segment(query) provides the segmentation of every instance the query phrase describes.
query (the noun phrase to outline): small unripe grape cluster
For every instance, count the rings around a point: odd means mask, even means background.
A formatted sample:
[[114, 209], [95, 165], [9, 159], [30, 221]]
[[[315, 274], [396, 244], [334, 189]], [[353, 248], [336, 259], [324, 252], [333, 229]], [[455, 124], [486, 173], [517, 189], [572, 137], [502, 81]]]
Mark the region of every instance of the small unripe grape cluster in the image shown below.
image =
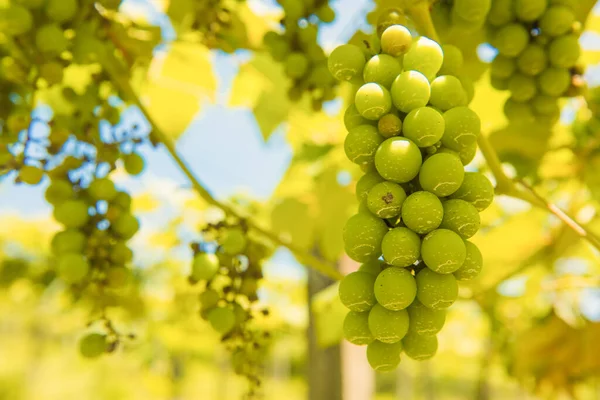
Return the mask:
[[553, 123], [560, 117], [559, 98], [578, 95], [584, 87], [584, 82], [580, 77], [582, 72], [577, 64], [580, 56], [579, 35], [581, 31], [581, 24], [577, 21], [573, 3], [560, 1], [536, 0], [493, 0], [487, 19], [489, 30], [490, 44], [499, 52], [490, 65], [491, 85], [499, 90], [509, 90], [511, 95], [504, 107], [505, 116], [512, 122], [523, 123], [539, 121]]
[[311, 99], [313, 109], [317, 111], [321, 110], [323, 102], [333, 100], [335, 96], [335, 88], [336, 82], [328, 72], [326, 55], [318, 43], [318, 35], [319, 23], [331, 23], [335, 17], [335, 13], [326, 0], [277, 0], [284, 10], [284, 16], [281, 21], [283, 32], [268, 31], [265, 35], [263, 41], [273, 59], [283, 64], [286, 75], [291, 79], [292, 83], [287, 96], [293, 101], [299, 101], [307, 92]]
[[191, 284], [201, 284], [202, 291], [199, 296], [200, 302], [200, 316], [211, 324], [212, 328], [222, 337], [222, 341], [231, 353], [233, 366], [236, 373], [248, 379], [251, 393], [257, 391], [261, 383], [260, 376], [263, 354], [269, 342], [269, 334], [263, 331], [252, 322], [258, 317], [268, 316], [268, 310], [259, 307], [257, 291], [262, 274], [262, 262], [272, 254], [273, 249], [271, 245], [260, 240], [252, 235], [243, 221], [233, 220], [224, 220], [217, 223], [209, 224], [202, 229], [202, 241], [191, 245], [194, 253], [189, 280]]
[[[492, 203], [494, 191], [488, 179], [481, 172], [464, 172], [464, 166], [473, 160], [481, 125], [477, 114], [467, 107], [468, 96], [459, 80], [450, 73], [460, 71], [460, 65], [450, 65], [441, 46], [427, 37], [413, 38], [409, 30], [401, 25], [390, 25], [381, 34], [381, 53], [365, 60], [362, 50], [346, 43], [330, 53], [329, 64], [331, 73], [340, 80], [363, 81], [343, 119], [349, 132], [344, 144], [347, 157], [367, 172], [356, 184], [356, 194], [360, 204], [358, 213], [348, 220], [343, 231], [345, 249], [350, 258], [364, 264], [359, 269], [343, 278], [338, 289], [341, 300], [350, 310], [344, 325], [344, 334], [351, 343], [368, 346], [367, 357], [372, 367], [380, 371], [391, 370], [398, 365], [402, 350], [411, 358], [420, 360], [432, 357], [437, 349], [436, 333], [442, 328], [446, 310], [458, 297], [458, 281], [474, 279], [482, 268], [482, 256], [476, 245], [468, 240], [478, 231], [480, 224], [479, 213]], [[446, 47], [455, 53], [459, 49]], [[460, 57], [451, 57], [453, 63]]]
[[239, 17], [237, 13], [236, 3], [242, 3], [242, 0], [233, 1], [221, 0], [206, 0], [194, 3], [195, 10], [194, 14], [195, 18], [191, 26], [192, 29], [200, 33], [201, 40], [204, 45], [211, 49], [219, 49], [224, 51], [230, 53], [244, 46], [243, 41], [239, 34], [236, 30], [239, 29]]

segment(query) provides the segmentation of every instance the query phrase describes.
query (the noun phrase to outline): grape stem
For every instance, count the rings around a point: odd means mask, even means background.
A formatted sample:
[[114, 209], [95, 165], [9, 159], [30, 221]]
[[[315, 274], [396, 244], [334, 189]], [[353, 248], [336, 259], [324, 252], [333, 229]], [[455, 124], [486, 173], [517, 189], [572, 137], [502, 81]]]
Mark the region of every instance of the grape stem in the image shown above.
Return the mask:
[[152, 126], [151, 141], [156, 144], [162, 144], [189, 181], [196, 192], [209, 204], [219, 208], [229, 215], [245, 221], [251, 229], [278, 245], [288, 248], [297, 258], [303, 264], [335, 280], [340, 280], [343, 276], [333, 264], [321, 260], [290, 242], [284, 240], [264, 227], [250, 216], [216, 199], [201, 182], [178, 151], [174, 142], [159, 128], [146, 109], [133, 89], [127, 77], [128, 73], [111, 51], [107, 50], [102, 58], [105, 69], [124, 97], [138, 107]]

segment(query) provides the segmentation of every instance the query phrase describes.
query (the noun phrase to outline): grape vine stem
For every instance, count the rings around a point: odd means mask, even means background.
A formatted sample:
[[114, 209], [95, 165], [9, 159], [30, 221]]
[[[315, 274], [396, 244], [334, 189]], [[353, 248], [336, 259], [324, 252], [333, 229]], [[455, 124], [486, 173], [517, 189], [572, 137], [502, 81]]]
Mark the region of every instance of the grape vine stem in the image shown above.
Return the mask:
[[162, 144], [189, 181], [196, 192], [209, 204], [219, 208], [229, 215], [245, 221], [251, 229], [278, 245], [288, 248], [297, 258], [303, 264], [335, 280], [340, 280], [343, 276], [333, 264], [321, 260], [290, 242], [282, 239], [278, 235], [264, 227], [250, 216], [235, 208], [216, 199], [201, 182], [178, 151], [175, 144], [166, 133], [159, 128], [146, 109], [130, 84], [127, 72], [120, 62], [111, 51], [107, 50], [103, 58], [105, 71], [107, 71], [125, 99], [133, 103], [142, 111], [152, 127], [151, 141], [156, 144]]

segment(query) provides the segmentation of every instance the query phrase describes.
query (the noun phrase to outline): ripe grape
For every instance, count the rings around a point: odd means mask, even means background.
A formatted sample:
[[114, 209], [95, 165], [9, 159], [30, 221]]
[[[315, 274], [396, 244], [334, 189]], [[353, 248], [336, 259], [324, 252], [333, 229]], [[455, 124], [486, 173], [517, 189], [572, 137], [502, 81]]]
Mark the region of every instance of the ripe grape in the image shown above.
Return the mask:
[[356, 108], [355, 104], [353, 102], [346, 110], [344, 114], [344, 124], [347, 130], [349, 131], [354, 128], [361, 125], [365, 125], [374, 124], [374, 122], [367, 119], [363, 117]]
[[373, 260], [362, 264], [359, 268], [358, 271], [360, 271], [370, 273], [375, 275], [376, 276], [381, 272], [384, 266], [383, 262], [380, 260]]
[[334, 21], [335, 17], [335, 13], [333, 9], [327, 4], [323, 5], [317, 9], [315, 14], [322, 22], [326, 23], [330, 23]]
[[383, 52], [392, 56], [397, 57], [406, 53], [409, 49], [412, 43], [412, 37], [410, 31], [405, 27], [401, 25], [392, 25], [385, 29], [381, 35], [381, 47]]
[[559, 99], [558, 98], [544, 95], [538, 95], [533, 99], [531, 103], [533, 108], [537, 114], [546, 115], [546, 116], [559, 115], [560, 113], [560, 107], [558, 103]]
[[296, 21], [302, 18], [306, 14], [306, 10], [304, 2], [300, 0], [280, 0], [280, 3], [283, 9], [286, 19], [291, 22]]
[[530, 75], [536, 75], [542, 72], [546, 68], [548, 61], [545, 48], [537, 44], [530, 44], [519, 56], [517, 60], [517, 65], [519, 69], [523, 74]]
[[139, 229], [140, 225], [138, 220], [135, 216], [130, 213], [123, 213], [111, 224], [111, 228], [113, 232], [122, 238], [127, 240], [132, 238]]
[[446, 310], [434, 310], [425, 306], [417, 299], [407, 308], [410, 322], [409, 331], [421, 335], [434, 335], [441, 331], [444, 325], [446, 317]]
[[21, 181], [30, 185], [35, 185], [41, 182], [44, 175], [44, 170], [36, 166], [30, 165], [24, 165], [19, 171], [19, 178]]
[[429, 101], [431, 93], [430, 84], [427, 78], [422, 73], [415, 71], [406, 71], [398, 75], [392, 84], [391, 91], [391, 95], [394, 106], [401, 111], [407, 113], [416, 108], [422, 107], [426, 106]]
[[453, 45], [448, 44], [444, 44], [442, 47], [444, 57], [442, 67], [440, 68], [439, 75], [452, 75], [456, 76], [460, 72], [462, 68], [464, 63], [464, 59], [462, 53], [460, 49]]
[[403, 205], [402, 210], [402, 220], [407, 227], [419, 234], [425, 234], [430, 232], [435, 229], [440, 225], [443, 218], [443, 205], [437, 196], [431, 193], [424, 191], [418, 191], [408, 196]]
[[557, 5], [558, 6], [552, 6], [546, 10], [540, 19], [538, 24], [542, 34], [554, 37], [560, 36], [565, 34], [571, 30], [576, 20], [575, 14], [573, 12], [569, 7]]
[[422, 163], [422, 156], [418, 147], [409, 139], [402, 137], [392, 137], [384, 141], [379, 146], [375, 154], [375, 165], [378, 172], [384, 179], [399, 183], [403, 183], [408, 182], [417, 176]]
[[478, 116], [474, 111], [467, 107], [456, 107], [445, 112], [443, 116], [445, 121], [445, 130], [442, 139], [442, 144], [446, 147], [455, 151], [459, 151], [477, 142], [477, 138], [481, 130], [481, 122]]
[[199, 297], [202, 311], [207, 311], [217, 306], [220, 299], [220, 296], [218, 292], [212, 289], [207, 289], [201, 293]]
[[36, 46], [41, 52], [51, 54], [59, 54], [66, 50], [68, 45], [68, 42], [61, 27], [56, 24], [46, 24], [38, 28], [35, 37]]
[[294, 79], [298, 79], [305, 75], [309, 68], [309, 61], [307, 57], [303, 53], [297, 52], [291, 52], [287, 57], [285, 63], [285, 71], [288, 77]]
[[247, 245], [247, 241], [246, 234], [241, 228], [231, 228], [226, 231], [223, 236], [220, 240], [220, 247], [225, 254], [231, 255], [235, 255], [239, 254], [243, 252]]
[[130, 195], [128, 193], [124, 192], [118, 192], [114, 199], [111, 201], [111, 205], [112, 204], [119, 207], [124, 210], [129, 210], [131, 207], [132, 200]]
[[497, 30], [492, 38], [491, 44], [498, 49], [500, 54], [509, 57], [515, 57], [521, 53], [526, 47], [529, 42], [529, 33], [523, 25], [518, 23], [511, 23], [506, 25], [505, 25]]
[[205, 253], [197, 253], [193, 259], [191, 277], [196, 281], [210, 280], [215, 276], [218, 271], [220, 267], [219, 259], [215, 254]]
[[497, 27], [504, 25], [514, 20], [513, 0], [493, 0], [491, 6], [487, 19], [490, 25]]
[[389, 218], [400, 215], [401, 208], [403, 203], [406, 198], [406, 193], [400, 185], [392, 182], [382, 182], [375, 185], [369, 192], [367, 198], [367, 205], [369, 210], [380, 218]]
[[54, 254], [58, 256], [67, 253], [79, 253], [83, 252], [87, 239], [85, 235], [81, 231], [74, 229], [67, 229], [57, 233], [53, 237], [51, 243], [51, 247]]
[[83, 357], [92, 359], [100, 356], [106, 352], [108, 348], [108, 344], [106, 338], [106, 336], [98, 333], [90, 333], [81, 338], [79, 344], [79, 352]]
[[387, 226], [384, 221], [370, 214], [360, 213], [350, 217], [343, 230], [343, 234], [345, 249], [350, 258], [360, 262], [365, 262], [381, 256], [381, 243], [388, 230]]
[[[404, 136], [414, 142], [420, 148], [432, 146], [443, 137], [445, 125], [444, 117], [435, 109], [431, 107], [421, 107], [414, 109], [408, 113], [404, 120], [403, 130]], [[434, 92], [432, 83], [432, 101]], [[459, 85], [461, 84], [456, 80]]]
[[328, 59], [328, 68], [332, 75], [339, 81], [349, 81], [362, 76], [363, 69], [366, 61], [363, 52], [357, 46], [349, 44], [344, 44], [333, 50]]
[[459, 157], [448, 153], [437, 153], [426, 159], [421, 168], [419, 175], [419, 182], [422, 188], [440, 197], [448, 196], [455, 192], [461, 185], [464, 178], [464, 171], [462, 163]]
[[438, 229], [431, 232], [423, 239], [421, 249], [421, 255], [428, 268], [437, 273], [442, 274], [449, 274], [460, 268], [466, 259], [466, 248], [463, 239], [456, 233], [447, 229]]
[[78, 8], [77, 0], [48, 0], [46, 7], [46, 13], [50, 19], [56, 22], [61, 23], [65, 22], [72, 19], [76, 15]]
[[515, 13], [517, 18], [522, 21], [528, 22], [532, 22], [540, 18], [546, 9], [547, 5], [547, 0], [515, 0]]
[[489, 179], [479, 172], [466, 172], [464, 178], [463, 183], [457, 191], [451, 195], [451, 198], [464, 200], [472, 204], [479, 211], [485, 210], [493, 201], [494, 189]]
[[466, 253], [466, 257], [465, 261], [461, 267], [453, 273], [457, 280], [463, 281], [472, 279], [476, 277], [480, 272], [483, 266], [483, 258], [481, 253], [479, 249], [476, 245], [469, 241], [465, 240]]
[[396, 114], [390, 113], [381, 117], [378, 122], [378, 130], [381, 136], [388, 138], [399, 135], [402, 129], [402, 121]]
[[67, 283], [77, 283], [84, 279], [89, 270], [89, 264], [87, 259], [82, 254], [76, 253], [63, 253], [57, 259], [57, 273], [60, 278]]
[[498, 54], [491, 63], [490, 70], [491, 77], [504, 79], [508, 78], [513, 75], [517, 67], [516, 63], [515, 58], [505, 56]]
[[234, 312], [231, 308], [227, 307], [215, 307], [207, 312], [207, 320], [211, 325], [214, 330], [221, 334], [225, 334], [231, 331], [235, 327], [236, 321], [236, 317]]
[[367, 199], [368, 194], [372, 187], [381, 182], [385, 181], [377, 172], [371, 171], [362, 176], [356, 183], [356, 196], [359, 201]]
[[394, 343], [399, 341], [405, 336], [408, 331], [409, 323], [409, 318], [406, 310], [393, 311], [386, 308], [379, 304], [375, 304], [369, 313], [368, 320], [368, 326], [375, 339], [385, 343]]
[[83, 200], [68, 200], [56, 206], [53, 213], [55, 219], [66, 227], [69, 228], [76, 228], [81, 227], [86, 224], [89, 218], [88, 211], [88, 206]]
[[408, 228], [402, 227], [396, 227], [388, 232], [384, 237], [382, 243], [382, 251], [384, 259], [390, 264], [399, 267], [407, 267], [413, 264], [418, 260], [420, 253], [420, 239], [418, 235]]
[[568, 70], [564, 68], [549, 67], [538, 76], [538, 84], [541, 91], [543, 93], [550, 96], [559, 97], [565, 93], [571, 84], [571, 76]]
[[466, 106], [467, 102], [467, 96], [463, 87], [459, 79], [453, 76], [447, 75], [436, 77], [431, 84], [431, 93], [430, 104], [443, 111], [445, 111], [455, 107]]
[[386, 88], [376, 83], [366, 83], [359, 88], [355, 96], [355, 104], [357, 109], [364, 118], [371, 120], [377, 120], [390, 111], [392, 104], [390, 93]]
[[440, 310], [448, 308], [455, 302], [458, 297], [458, 285], [455, 277], [451, 274], [439, 274], [433, 271], [428, 268], [424, 268], [416, 274], [417, 290], [417, 299], [425, 306], [434, 310]]
[[[378, 303], [387, 309], [396, 311], [407, 308], [414, 300], [416, 296], [416, 283], [414, 278], [410, 272], [404, 268], [390, 267], [384, 270], [377, 276], [374, 287], [374, 292]], [[398, 229], [407, 229], [405, 228], [395, 228]]]
[[363, 78], [366, 83], [376, 83], [386, 88], [390, 88], [394, 80], [402, 71], [401, 66], [397, 59], [389, 55], [383, 54], [373, 56], [373, 57], [368, 60], [364, 68], [363, 74]]
[[123, 156], [123, 164], [125, 169], [128, 174], [135, 176], [140, 174], [144, 169], [145, 165], [144, 158], [140, 154], [133, 152], [134, 153], [127, 154]]
[[348, 159], [354, 163], [361, 165], [372, 165], [374, 161], [377, 150], [385, 139], [379, 134], [377, 129], [371, 125], [361, 125], [351, 129], [345, 139], [344, 144], [345, 153]]
[[548, 48], [548, 55], [550, 63], [554, 66], [560, 68], [570, 68], [575, 66], [580, 55], [580, 48], [577, 35], [572, 34], [558, 37], [551, 42]]
[[459, 199], [446, 200], [443, 204], [444, 214], [440, 228], [451, 230], [466, 239], [471, 237], [476, 234], [480, 226], [480, 217], [477, 209], [469, 202]]
[[537, 91], [536, 82], [534, 78], [520, 73], [516, 73], [509, 79], [508, 84], [508, 88], [514, 101], [521, 102], [525, 102], [531, 99], [536, 95]]
[[443, 53], [442, 49], [438, 43], [426, 37], [420, 36], [413, 44], [404, 56], [403, 64], [405, 70], [418, 71], [430, 80], [433, 79], [440, 69], [443, 63]]
[[360, 312], [364, 312], [370, 310], [376, 302], [374, 291], [374, 286], [376, 277], [370, 273], [360, 271], [356, 271], [345, 276], [341, 281], [339, 285], [339, 296], [342, 303], [348, 308], [353, 311]]
[[400, 342], [389, 344], [377, 340], [367, 345], [367, 358], [370, 365], [375, 371], [385, 372], [394, 370], [400, 363], [400, 355], [402, 351], [402, 343]]
[[407, 22], [406, 16], [403, 10], [398, 8], [389, 8], [379, 15], [377, 22], [377, 36], [381, 37], [387, 28], [394, 25], [400, 25], [404, 26]]
[[507, 118], [512, 122], [519, 123], [531, 123], [535, 121], [535, 117], [531, 105], [528, 103], [523, 103], [517, 102], [509, 98], [504, 105], [504, 113]]
[[492, 0], [455, 0], [453, 4], [452, 13], [453, 18], [457, 18], [461, 21], [472, 23], [485, 20], [491, 6]]
[[88, 189], [88, 193], [93, 200], [97, 201], [101, 200], [110, 201], [116, 197], [117, 191], [115, 187], [114, 182], [107, 178], [100, 178], [100, 179], [93, 180]]
[[371, 343], [375, 340], [369, 329], [368, 321], [369, 315], [369, 311], [361, 312], [350, 311], [346, 316], [343, 323], [343, 334], [345, 339], [356, 345], [367, 345]]
[[423, 335], [412, 332], [410, 332], [402, 339], [403, 348], [407, 356], [412, 359], [420, 361], [432, 358], [436, 354], [438, 346], [437, 336], [433, 335]]

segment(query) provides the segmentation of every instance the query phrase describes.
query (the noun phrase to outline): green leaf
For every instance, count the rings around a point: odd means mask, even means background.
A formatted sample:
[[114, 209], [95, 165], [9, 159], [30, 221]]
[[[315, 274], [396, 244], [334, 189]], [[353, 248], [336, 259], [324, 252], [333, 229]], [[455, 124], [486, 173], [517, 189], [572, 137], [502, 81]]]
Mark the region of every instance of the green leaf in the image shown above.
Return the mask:
[[286, 198], [274, 207], [271, 214], [271, 225], [274, 231], [279, 235], [289, 240], [299, 247], [310, 250], [314, 243], [314, 219], [310, 212], [308, 205], [294, 198]]

